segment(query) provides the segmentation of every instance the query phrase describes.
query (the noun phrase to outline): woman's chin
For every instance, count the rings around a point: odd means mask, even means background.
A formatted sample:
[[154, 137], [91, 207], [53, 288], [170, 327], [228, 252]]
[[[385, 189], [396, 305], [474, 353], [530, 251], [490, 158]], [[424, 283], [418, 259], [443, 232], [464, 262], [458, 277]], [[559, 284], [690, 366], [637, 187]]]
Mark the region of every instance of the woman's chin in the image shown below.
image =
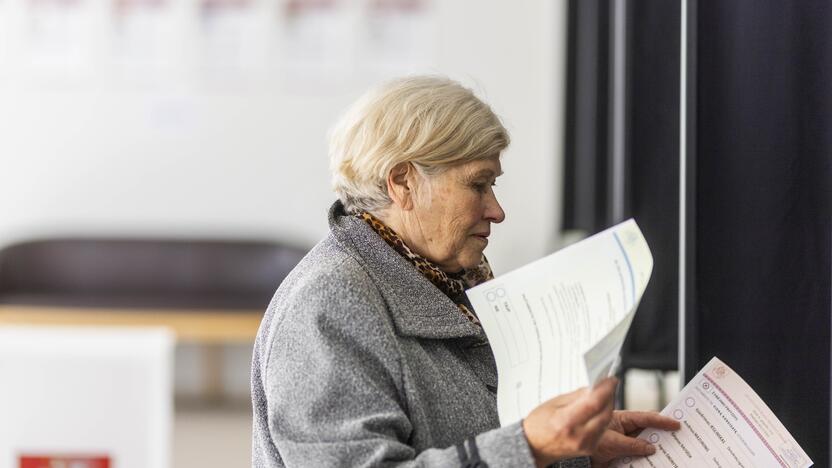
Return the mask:
[[483, 254], [483, 249], [478, 249], [474, 251], [464, 253], [465, 254], [459, 261], [463, 269], [471, 269], [477, 267], [481, 262]]

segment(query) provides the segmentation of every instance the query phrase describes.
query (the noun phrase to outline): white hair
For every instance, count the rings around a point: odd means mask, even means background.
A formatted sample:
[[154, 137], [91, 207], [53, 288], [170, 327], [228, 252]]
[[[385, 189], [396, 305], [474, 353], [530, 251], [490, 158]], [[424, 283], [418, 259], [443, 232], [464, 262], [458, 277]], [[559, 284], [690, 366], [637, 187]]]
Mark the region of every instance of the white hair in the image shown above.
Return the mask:
[[499, 155], [508, 146], [510, 139], [507, 131], [488, 105], [475, 96], [472, 91], [447, 78], [428, 76], [417, 76], [395, 80], [370, 91], [357, 101], [336, 124], [330, 134], [329, 153], [333, 188], [348, 212], [366, 211], [371, 212], [386, 208], [392, 202], [387, 192], [386, 179], [391, 169], [399, 163], [410, 162], [423, 175], [434, 175], [451, 166]]

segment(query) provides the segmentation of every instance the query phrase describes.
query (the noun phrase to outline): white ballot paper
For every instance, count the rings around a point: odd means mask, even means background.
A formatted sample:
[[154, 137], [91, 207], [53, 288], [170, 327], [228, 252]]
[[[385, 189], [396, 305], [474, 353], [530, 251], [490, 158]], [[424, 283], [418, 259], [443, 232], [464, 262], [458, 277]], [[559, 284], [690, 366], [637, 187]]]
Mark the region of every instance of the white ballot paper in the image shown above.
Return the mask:
[[779, 467], [797, 468], [810, 467], [813, 463], [778, 419], [752, 389], [730, 368], [715, 356], [685, 387], [677, 397], [662, 411], [663, 415], [674, 418], [681, 423], [681, 429], [674, 432], [652, 429], [645, 430], [638, 436], [656, 445], [656, 453], [648, 457], [625, 457], [613, 463], [612, 467], [718, 467], [735, 467], [756, 468]]
[[525, 266], [468, 290], [467, 294], [482, 324], [495, 356], [499, 379], [498, 396], [498, 413], [503, 427], [523, 418], [539, 404], [555, 396], [595, 383], [612, 372], [636, 309], [651, 275], [653, 262], [651, 253], [637, 224], [631, 219]]

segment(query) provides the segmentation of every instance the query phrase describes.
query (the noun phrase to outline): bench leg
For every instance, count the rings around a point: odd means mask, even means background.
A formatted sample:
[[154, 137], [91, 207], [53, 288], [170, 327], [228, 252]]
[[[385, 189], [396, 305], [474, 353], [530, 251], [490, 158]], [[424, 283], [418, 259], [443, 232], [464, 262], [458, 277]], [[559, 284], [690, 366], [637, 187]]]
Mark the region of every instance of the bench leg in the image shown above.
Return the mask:
[[223, 354], [224, 348], [222, 344], [208, 343], [203, 346], [202, 359], [204, 391], [203, 395], [206, 401], [217, 403], [223, 400], [224, 395], [223, 374]]

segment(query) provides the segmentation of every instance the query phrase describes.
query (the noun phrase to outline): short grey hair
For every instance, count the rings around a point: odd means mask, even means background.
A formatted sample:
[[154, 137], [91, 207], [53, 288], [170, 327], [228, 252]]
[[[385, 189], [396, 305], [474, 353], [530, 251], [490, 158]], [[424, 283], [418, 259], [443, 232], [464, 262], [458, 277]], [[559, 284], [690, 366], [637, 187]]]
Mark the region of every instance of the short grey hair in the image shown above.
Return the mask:
[[369, 92], [357, 101], [336, 124], [330, 133], [329, 152], [333, 188], [349, 213], [385, 209], [392, 201], [387, 193], [386, 178], [393, 167], [402, 162], [410, 162], [424, 175], [434, 175], [454, 165], [499, 155], [510, 143], [509, 134], [491, 108], [459, 83], [443, 77], [429, 76], [414, 76], [391, 81]]

